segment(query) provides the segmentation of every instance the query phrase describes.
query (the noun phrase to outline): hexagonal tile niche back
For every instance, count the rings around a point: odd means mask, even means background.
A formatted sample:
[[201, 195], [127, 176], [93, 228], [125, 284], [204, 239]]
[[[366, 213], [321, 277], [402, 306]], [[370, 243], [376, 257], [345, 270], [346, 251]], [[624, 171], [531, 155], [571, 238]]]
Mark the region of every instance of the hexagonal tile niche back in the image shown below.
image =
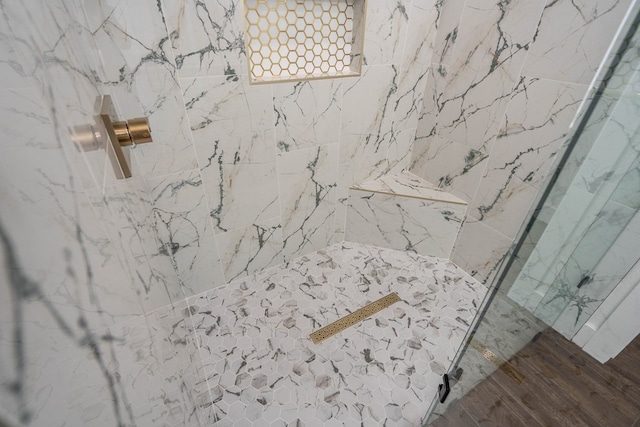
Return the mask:
[[246, 38], [247, 53], [252, 83], [285, 80], [305, 80], [317, 78], [360, 75], [362, 42], [364, 32], [362, 26], [364, 11], [364, 0], [245, 0]]
[[[191, 315], [202, 358], [204, 387], [197, 390], [205, 425], [252, 426], [401, 425], [420, 426], [436, 393], [440, 377], [448, 368], [486, 294], [486, 288], [449, 261], [365, 245], [343, 242], [253, 276], [189, 299], [186, 314]], [[312, 332], [391, 292], [396, 292], [403, 300], [315, 346], [308, 336]]]

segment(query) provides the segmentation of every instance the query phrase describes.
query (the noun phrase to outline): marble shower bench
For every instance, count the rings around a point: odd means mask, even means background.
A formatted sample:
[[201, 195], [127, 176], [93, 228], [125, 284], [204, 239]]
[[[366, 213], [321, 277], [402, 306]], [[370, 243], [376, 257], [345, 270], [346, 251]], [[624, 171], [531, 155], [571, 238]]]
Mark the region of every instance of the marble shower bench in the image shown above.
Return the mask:
[[349, 192], [349, 203], [347, 217], [346, 240], [354, 242], [414, 252], [423, 255], [449, 258], [467, 208], [467, 202], [406, 171], [397, 174], [388, 175], [351, 186]]

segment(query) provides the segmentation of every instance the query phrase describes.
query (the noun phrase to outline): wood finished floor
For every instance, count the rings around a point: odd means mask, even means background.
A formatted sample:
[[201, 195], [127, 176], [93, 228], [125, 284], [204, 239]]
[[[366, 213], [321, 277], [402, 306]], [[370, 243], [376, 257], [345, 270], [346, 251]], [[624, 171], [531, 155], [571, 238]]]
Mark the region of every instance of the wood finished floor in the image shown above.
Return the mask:
[[511, 365], [526, 377], [522, 384], [518, 384], [501, 370], [495, 372], [454, 405], [446, 414], [430, 425], [435, 427], [458, 426], [573, 426], [640, 427], [640, 335], [616, 357], [605, 364], [601, 364], [552, 329], [547, 329], [536, 341], [529, 344], [510, 360]]

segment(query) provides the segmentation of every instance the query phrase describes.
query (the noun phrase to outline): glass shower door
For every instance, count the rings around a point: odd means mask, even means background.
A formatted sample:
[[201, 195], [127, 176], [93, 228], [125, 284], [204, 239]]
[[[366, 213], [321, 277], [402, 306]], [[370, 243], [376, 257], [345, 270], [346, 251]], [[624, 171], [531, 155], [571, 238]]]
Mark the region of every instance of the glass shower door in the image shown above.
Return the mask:
[[430, 422], [446, 412], [449, 407], [497, 369], [501, 369], [517, 382], [522, 379], [506, 362], [545, 328], [551, 327], [569, 339], [575, 335], [640, 257], [640, 239], [635, 238], [640, 231], [640, 134], [640, 64], [637, 7], [615, 44], [618, 53], [608, 58], [608, 65], [602, 73], [601, 82], [592, 94], [565, 153], [557, 162], [558, 168], [537, 204], [529, 223], [523, 228], [511, 259], [505, 264], [499, 279], [474, 327], [448, 373], [452, 392], [443, 404], [436, 400], [432, 403]]
[[[573, 336], [638, 259], [640, 246], [634, 244], [634, 237], [638, 231], [638, 210], [640, 204], [640, 126], [637, 119], [640, 108], [640, 61], [637, 50], [638, 36], [631, 27], [631, 36], [622, 44], [626, 51], [606, 82], [606, 86], [595, 102], [598, 110], [588, 118], [584, 133], [577, 135], [576, 144], [564, 169], [549, 190], [547, 198], [534, 221], [538, 222], [538, 229], [544, 229], [519, 272], [514, 267], [512, 273], [518, 272], [517, 279], [502, 283], [507, 296], [570, 340]], [[590, 127], [589, 122], [598, 124]]]
[[[634, 78], [611, 110], [611, 115], [582, 164], [557, 206], [547, 205], [543, 209], [539, 221], [543, 221], [545, 210], [553, 212], [541, 236], [514, 283], [505, 283], [508, 296], [548, 325], [552, 325], [567, 338], [571, 338], [612, 288], [633, 265], [635, 253], [620, 235], [624, 230], [634, 234], [635, 222], [631, 222], [636, 214], [640, 201], [637, 188], [640, 145], [637, 126], [629, 112], [638, 107], [638, 96], [634, 90], [637, 85]], [[615, 134], [622, 131], [621, 123], [628, 134], [623, 135]]]
[[[176, 249], [188, 233], [177, 234], [157, 216], [150, 179], [155, 186], [167, 174], [197, 168], [180, 87], [159, 2], [53, 0], [44, 2], [2, 2], [0, 18], [0, 79], [3, 139], [0, 149], [0, 251], [4, 259], [0, 290], [0, 426], [6, 415], [29, 425], [132, 425], [154, 414], [133, 414], [131, 402], [144, 401], [143, 409], [165, 404], [164, 388], [147, 387], [152, 381], [169, 383], [176, 393], [169, 401], [181, 402], [184, 381], [191, 381], [191, 365], [175, 376], [165, 369], [178, 369], [177, 363], [163, 363], [168, 352], [160, 353], [155, 346], [172, 320], [158, 319], [155, 310], [185, 298], [175, 260], [183, 255]], [[102, 146], [88, 152], [77, 149], [77, 130], [87, 130], [94, 120], [96, 98], [108, 94], [115, 100], [119, 120], [149, 116], [154, 142], [128, 150], [134, 179], [118, 180]], [[148, 355], [131, 364], [128, 355], [135, 350]], [[143, 382], [136, 381], [136, 372], [148, 372]], [[177, 227], [178, 213], [169, 225]]]

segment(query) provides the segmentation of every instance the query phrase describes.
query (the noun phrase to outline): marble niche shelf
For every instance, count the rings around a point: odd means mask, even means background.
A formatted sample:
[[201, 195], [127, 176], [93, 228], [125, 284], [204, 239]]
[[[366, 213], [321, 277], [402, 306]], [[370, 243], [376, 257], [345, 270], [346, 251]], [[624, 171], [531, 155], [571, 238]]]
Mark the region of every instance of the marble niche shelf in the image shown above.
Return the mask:
[[414, 175], [406, 170], [398, 174], [390, 175], [351, 186], [349, 192], [349, 204], [347, 216], [346, 240], [359, 243], [415, 252], [421, 255], [426, 255], [449, 258], [467, 208], [467, 203], [461, 199]]

